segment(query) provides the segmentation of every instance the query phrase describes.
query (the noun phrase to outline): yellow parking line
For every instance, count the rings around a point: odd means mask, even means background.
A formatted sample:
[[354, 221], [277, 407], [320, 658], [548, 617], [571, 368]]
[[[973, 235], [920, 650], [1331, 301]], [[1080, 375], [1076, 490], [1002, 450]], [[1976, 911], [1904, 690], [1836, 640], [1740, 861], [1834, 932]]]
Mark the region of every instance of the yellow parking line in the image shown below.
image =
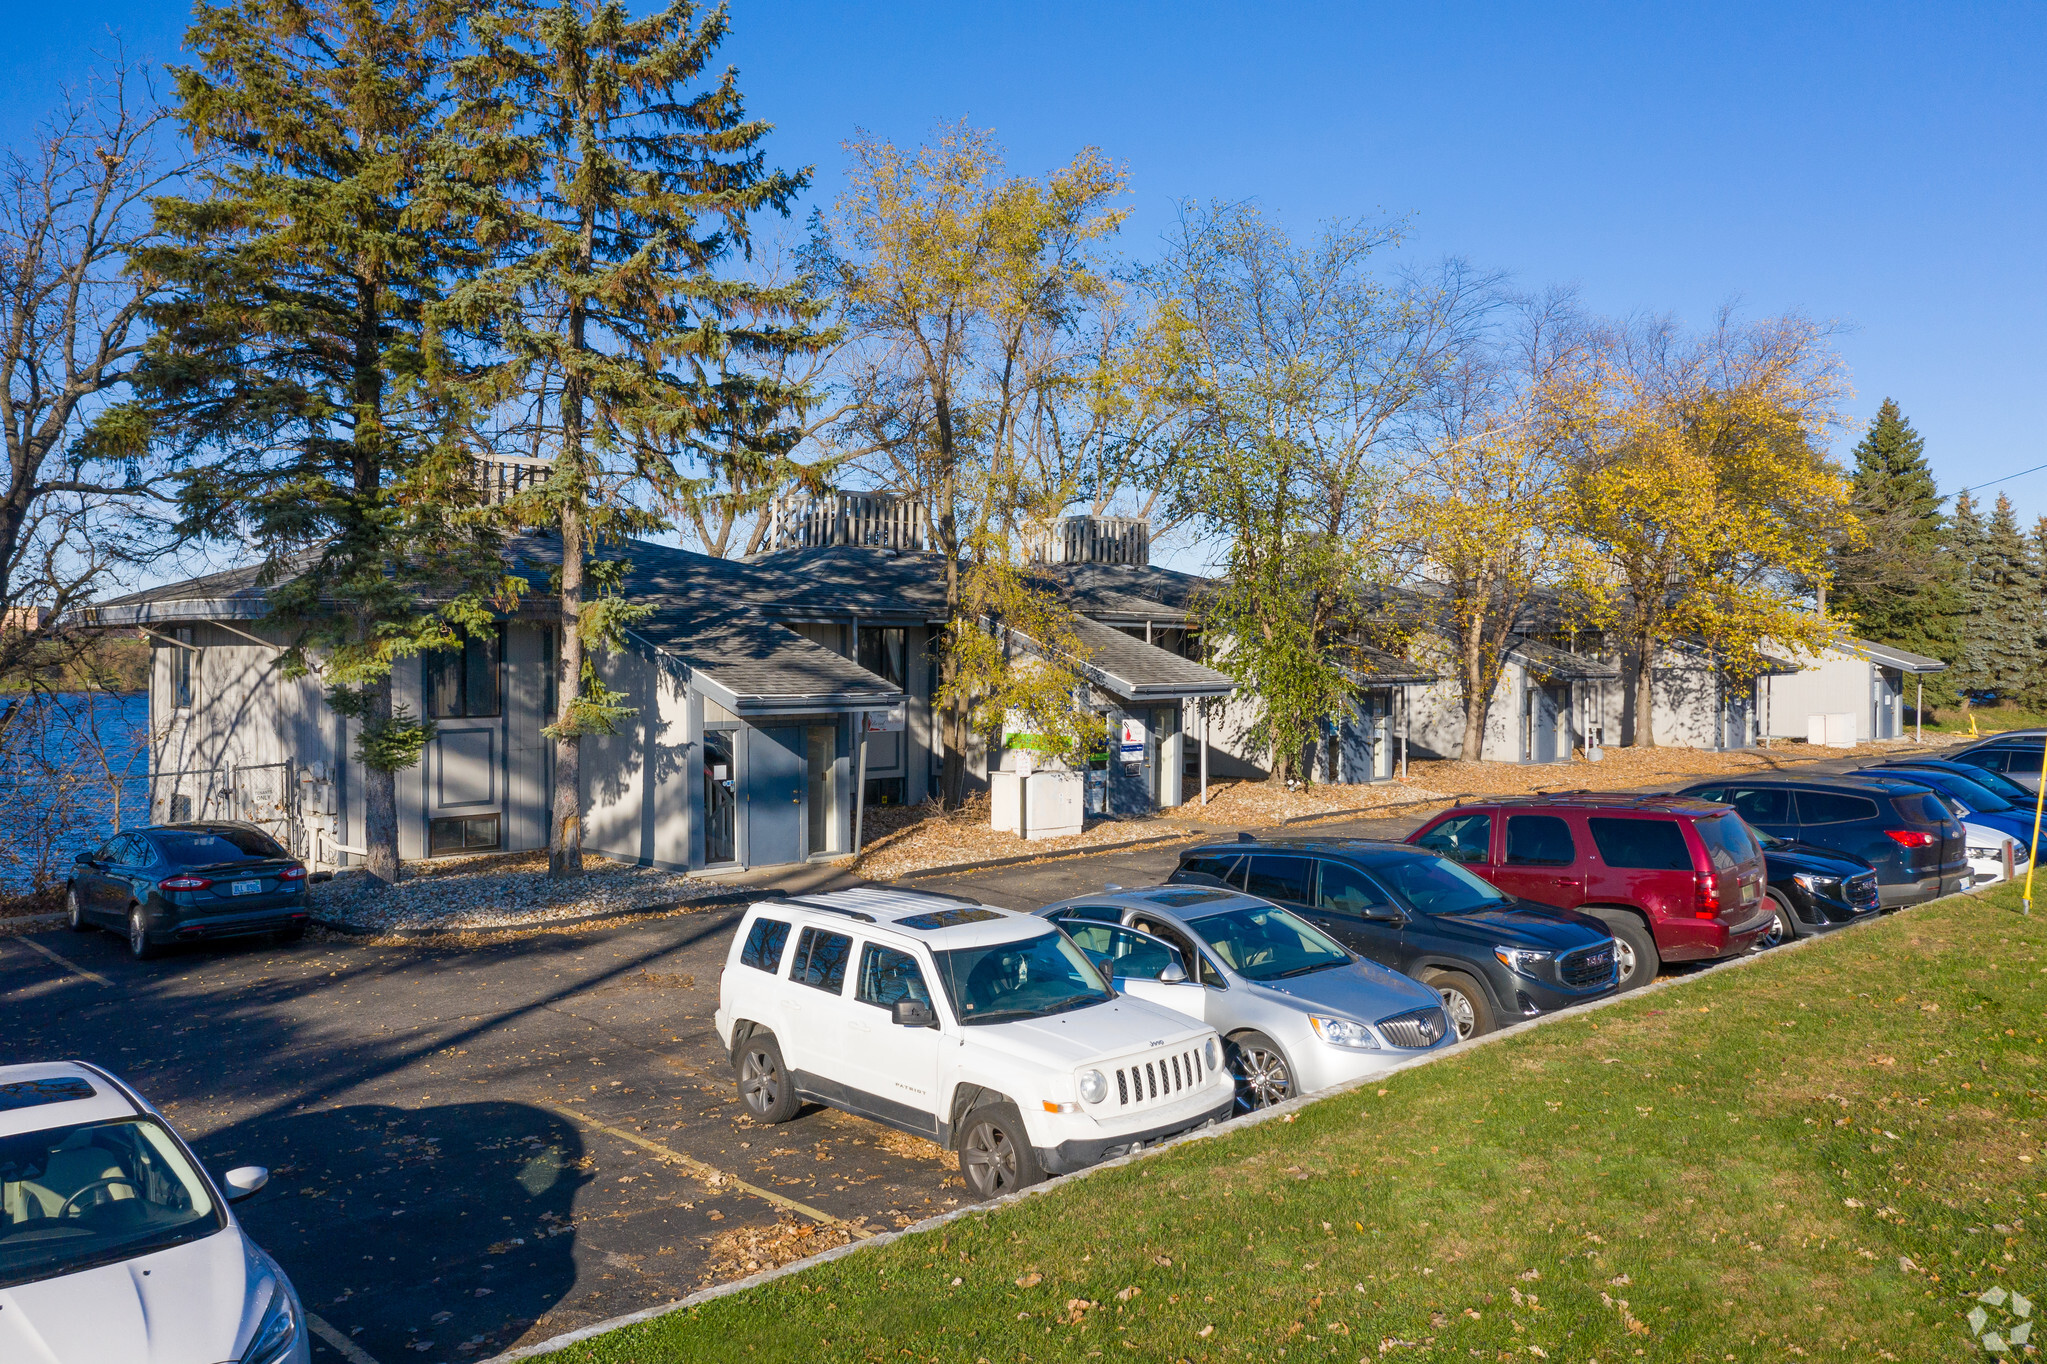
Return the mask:
[[26, 936], [19, 936], [15, 940], [48, 958], [73, 974], [89, 981], [111, 988], [113, 983], [101, 975], [76, 965], [60, 954]]
[[568, 1107], [549, 1105], [572, 1121], [651, 1151], [665, 1161], [679, 1165], [713, 1185], [726, 1184], [818, 1222], [840, 1227], [855, 1237], [865, 1238], [874, 1234], [844, 1220], [770, 1190], [751, 1184], [701, 1161], [634, 1133], [600, 1123]]
[[315, 1334], [339, 1353], [351, 1364], [377, 1364], [376, 1360], [333, 1326], [318, 1315], [307, 1311], [306, 1316], [307, 1324]]

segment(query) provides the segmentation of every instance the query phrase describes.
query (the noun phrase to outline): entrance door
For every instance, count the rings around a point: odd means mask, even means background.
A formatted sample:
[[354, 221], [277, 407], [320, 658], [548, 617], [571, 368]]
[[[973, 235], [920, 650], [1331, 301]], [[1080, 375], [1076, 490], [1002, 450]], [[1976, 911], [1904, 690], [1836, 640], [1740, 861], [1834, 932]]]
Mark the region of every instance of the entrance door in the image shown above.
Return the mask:
[[766, 866], [796, 862], [802, 860], [803, 822], [803, 796], [807, 777], [803, 728], [792, 726], [749, 730], [746, 782], [747, 790], [747, 865]]
[[1564, 736], [1564, 723], [1569, 707], [1567, 686], [1544, 685], [1530, 688], [1528, 694], [1529, 760], [1535, 763], [1556, 763], [1568, 756], [1568, 741]]

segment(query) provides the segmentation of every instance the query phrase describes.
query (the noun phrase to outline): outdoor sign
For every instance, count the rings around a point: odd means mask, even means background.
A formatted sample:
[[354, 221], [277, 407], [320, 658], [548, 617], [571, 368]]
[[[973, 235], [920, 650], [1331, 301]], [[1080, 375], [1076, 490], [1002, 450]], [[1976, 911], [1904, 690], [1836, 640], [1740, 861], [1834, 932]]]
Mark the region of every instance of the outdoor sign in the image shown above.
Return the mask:
[[1145, 756], [1145, 732], [1143, 723], [1140, 719], [1126, 717], [1123, 721], [1120, 748], [1121, 759], [1127, 764], [1141, 764]]
[[906, 703], [899, 703], [884, 710], [871, 710], [864, 712], [866, 733], [904, 732], [906, 728]]

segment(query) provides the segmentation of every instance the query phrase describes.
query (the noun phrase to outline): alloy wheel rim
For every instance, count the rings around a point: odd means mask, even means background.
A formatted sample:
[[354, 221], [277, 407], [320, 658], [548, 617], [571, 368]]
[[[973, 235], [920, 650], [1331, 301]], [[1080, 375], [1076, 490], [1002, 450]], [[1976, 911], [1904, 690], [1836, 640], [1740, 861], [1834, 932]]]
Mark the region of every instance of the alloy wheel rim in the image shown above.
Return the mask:
[[968, 1176], [976, 1191], [984, 1196], [993, 1196], [1014, 1185], [1017, 1179], [1017, 1164], [1016, 1153], [1007, 1133], [985, 1121], [973, 1129], [963, 1150]]
[[1459, 991], [1446, 988], [1439, 990], [1446, 1010], [1461, 1040], [1469, 1038], [1476, 1024], [1476, 1012], [1469, 998]]
[[131, 951], [138, 955], [146, 945], [146, 931], [139, 913], [130, 915], [129, 928], [129, 936]]
[[773, 1108], [779, 1097], [779, 1072], [764, 1052], [754, 1051], [746, 1056], [742, 1074], [742, 1094], [749, 1109], [756, 1113], [764, 1114]]
[[75, 928], [82, 923], [82, 909], [78, 900], [75, 890], [67, 890], [67, 913], [70, 926]]
[[1243, 1093], [1239, 1100], [1245, 1108], [1251, 1110], [1260, 1109], [1281, 1102], [1290, 1097], [1291, 1083], [1284, 1060], [1275, 1053], [1259, 1048], [1240, 1050]]
[[1786, 941], [1787, 936], [1781, 912], [1773, 912], [1771, 923], [1756, 943], [1757, 950], [1766, 950], [1777, 946]]
[[1631, 944], [1616, 934], [1615, 941], [1618, 980], [1625, 982], [1634, 976], [1637, 964], [1636, 954]]

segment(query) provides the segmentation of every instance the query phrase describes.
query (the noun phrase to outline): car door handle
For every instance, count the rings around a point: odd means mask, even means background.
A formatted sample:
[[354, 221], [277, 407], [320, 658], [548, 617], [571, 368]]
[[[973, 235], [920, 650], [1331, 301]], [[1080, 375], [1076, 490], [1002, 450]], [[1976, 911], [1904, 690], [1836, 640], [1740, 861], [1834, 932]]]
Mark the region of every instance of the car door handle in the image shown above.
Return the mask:
[[1582, 888], [1584, 881], [1582, 877], [1558, 877], [1558, 883], [1560, 887], [1567, 887]]

